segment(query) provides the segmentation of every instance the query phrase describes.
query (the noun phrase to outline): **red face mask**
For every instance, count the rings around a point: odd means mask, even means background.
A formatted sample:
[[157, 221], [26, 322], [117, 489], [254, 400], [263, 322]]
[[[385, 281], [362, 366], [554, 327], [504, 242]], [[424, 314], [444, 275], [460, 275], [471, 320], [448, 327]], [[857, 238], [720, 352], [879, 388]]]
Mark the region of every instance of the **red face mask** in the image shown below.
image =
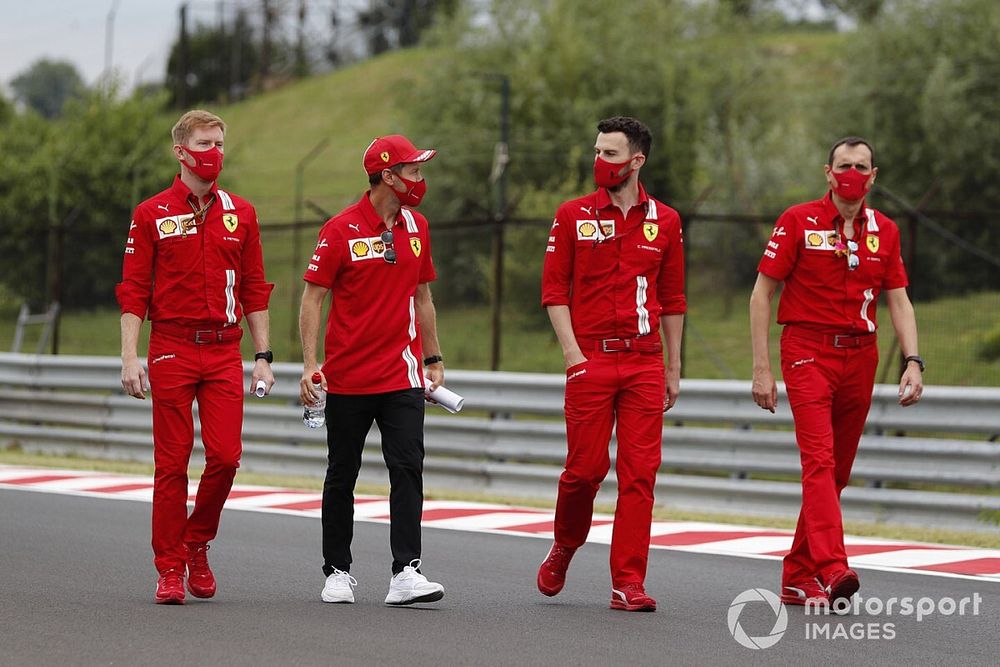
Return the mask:
[[427, 188], [426, 180], [412, 181], [405, 178], [398, 174], [395, 176], [408, 188], [403, 192], [393, 190], [401, 205], [413, 207], [418, 207], [426, 192]]
[[621, 184], [631, 175], [634, 169], [629, 169], [622, 174], [618, 173], [632, 160], [620, 163], [612, 163], [605, 160], [598, 156], [595, 160], [594, 167], [594, 180], [596, 185], [600, 187], [610, 188]]
[[834, 189], [835, 194], [847, 201], [857, 201], [863, 199], [868, 190], [867, 183], [871, 177], [871, 173], [863, 173], [858, 171], [854, 166], [846, 171], [839, 173], [831, 173], [837, 185]]
[[195, 151], [184, 147], [184, 151], [194, 159], [195, 163], [193, 166], [186, 161], [182, 162], [194, 174], [202, 180], [212, 182], [216, 181], [223, 168], [223, 160], [224, 156], [221, 150], [216, 146], [210, 148], [202, 151]]

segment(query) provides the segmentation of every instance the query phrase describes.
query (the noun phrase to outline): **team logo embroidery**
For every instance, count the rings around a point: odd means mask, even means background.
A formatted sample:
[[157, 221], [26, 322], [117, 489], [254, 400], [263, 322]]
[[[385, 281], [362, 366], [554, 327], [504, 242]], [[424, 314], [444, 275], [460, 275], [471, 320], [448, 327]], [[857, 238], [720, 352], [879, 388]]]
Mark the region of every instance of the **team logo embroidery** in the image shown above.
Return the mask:
[[419, 257], [422, 249], [421, 242], [419, 238], [414, 237], [410, 239], [410, 246], [415, 256]]
[[234, 232], [237, 228], [239, 223], [238, 216], [235, 214], [223, 214], [223, 222], [226, 229], [230, 232]]
[[806, 249], [833, 251], [840, 236], [833, 230], [822, 230], [816, 231], [804, 230], [804, 240]]
[[359, 239], [350, 242], [350, 249], [352, 253], [352, 260], [356, 261], [360, 259], [365, 259], [370, 255], [371, 251], [369, 243], [364, 240]]
[[653, 223], [645, 223], [643, 226], [643, 231], [646, 239], [650, 242], [654, 241], [658, 234], [658, 225]]
[[380, 154], [380, 159], [381, 157], [382, 161], [388, 163], [390, 158], [390, 156], [389, 152], [385, 151], [384, 151]]
[[583, 240], [593, 239], [597, 232], [597, 227], [594, 221], [586, 220], [584, 221], [577, 221], [577, 229], [578, 239]]
[[866, 236], [866, 245], [869, 250], [872, 254], [877, 254], [879, 247], [879, 238], [876, 236], [870, 234]]

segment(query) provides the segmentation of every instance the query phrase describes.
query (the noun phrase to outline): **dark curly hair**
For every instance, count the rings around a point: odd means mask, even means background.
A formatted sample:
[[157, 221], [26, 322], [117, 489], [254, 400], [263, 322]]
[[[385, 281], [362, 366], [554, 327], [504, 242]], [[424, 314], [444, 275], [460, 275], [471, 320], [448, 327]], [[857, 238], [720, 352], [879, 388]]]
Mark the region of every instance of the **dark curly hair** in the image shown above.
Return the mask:
[[648, 127], [643, 123], [635, 118], [623, 116], [618, 116], [601, 120], [596, 127], [600, 133], [622, 132], [627, 137], [630, 149], [635, 153], [640, 152], [649, 157], [652, 141], [652, 136]]

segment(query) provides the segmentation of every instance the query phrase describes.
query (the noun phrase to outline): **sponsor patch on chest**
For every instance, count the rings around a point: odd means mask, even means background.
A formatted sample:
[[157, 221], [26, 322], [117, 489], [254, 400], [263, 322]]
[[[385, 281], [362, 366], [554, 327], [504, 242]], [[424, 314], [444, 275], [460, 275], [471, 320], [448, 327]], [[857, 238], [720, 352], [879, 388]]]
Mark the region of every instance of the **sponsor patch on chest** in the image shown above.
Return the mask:
[[[160, 239], [184, 235], [184, 234], [198, 234], [198, 226], [190, 225], [189, 221], [192, 216], [188, 215], [179, 215], [155, 219], [155, 223]], [[185, 231], [186, 222], [189, 225]]]
[[615, 220], [576, 220], [577, 240], [583, 241], [590, 240], [597, 240], [615, 236]]
[[[372, 259], [382, 258], [385, 253], [387, 247], [385, 242], [378, 236], [349, 239], [347, 242], [352, 261], [362, 261]], [[416, 247], [410, 246], [415, 255], [419, 256], [420, 249], [419, 242], [418, 238]]]
[[804, 248], [808, 250], [818, 250], [831, 251], [835, 250], [835, 245], [839, 236], [835, 230], [812, 230], [806, 229], [804, 232]]

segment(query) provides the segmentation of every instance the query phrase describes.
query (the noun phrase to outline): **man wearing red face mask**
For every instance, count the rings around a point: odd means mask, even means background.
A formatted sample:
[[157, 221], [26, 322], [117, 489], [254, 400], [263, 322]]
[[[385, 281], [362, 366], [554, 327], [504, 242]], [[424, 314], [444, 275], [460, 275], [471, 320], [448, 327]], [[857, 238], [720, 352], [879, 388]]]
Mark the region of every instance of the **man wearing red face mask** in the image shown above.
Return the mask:
[[[360, 200], [329, 220], [319, 233], [319, 240], [304, 275], [305, 284], [299, 319], [304, 365], [300, 386], [300, 400], [309, 406], [317, 400], [312, 378], [317, 373], [326, 394], [328, 464], [322, 500], [322, 543], [326, 580], [320, 599], [330, 603], [353, 603], [356, 580], [351, 576], [354, 492], [365, 441], [373, 422], [379, 426], [383, 456], [389, 471], [391, 572], [386, 604], [397, 606], [441, 600], [444, 589], [421, 574], [421, 538], [424, 395], [443, 383], [444, 371], [429, 283], [435, 279], [427, 219], [415, 210], [427, 189], [420, 165], [435, 156], [435, 150], [419, 150], [401, 134], [376, 138], [364, 152], [363, 163], [371, 187]], [[333, 296], [327, 323], [323, 365], [318, 364], [316, 350], [322, 306], [328, 292]]]
[[[660, 463], [663, 413], [673, 407], [679, 392], [681, 338], [686, 307], [681, 221], [676, 211], [648, 195], [639, 180], [639, 172], [650, 152], [650, 130], [635, 118], [615, 117], [599, 122], [594, 165], [595, 192], [563, 204], [558, 210], [547, 242], [541, 297], [563, 351], [567, 374], [565, 404], [568, 450], [565, 469], [560, 477], [552, 547], [537, 574], [537, 586], [544, 595], [554, 596], [563, 588], [570, 559], [585, 541], [591, 525], [595, 494], [610, 468], [609, 445], [612, 428], [616, 427], [618, 496], [611, 546], [612, 609], [655, 612], [657, 602], [644, 591], [655, 480]], [[660, 328], [663, 332], [668, 362], [665, 366]]]
[[846, 137], [832, 145], [825, 171], [830, 190], [823, 199], [792, 206], [779, 217], [758, 267], [759, 273], [750, 301], [750, 321], [753, 351], [753, 398], [761, 408], [774, 412], [777, 399], [776, 383], [770, 367], [768, 335], [772, 299], [779, 283], [784, 282], [777, 319], [784, 327], [781, 337], [781, 368], [794, 420], [802, 467], [802, 505], [791, 550], [784, 559], [781, 600], [787, 604], [848, 601], [860, 586], [856, 572], [848, 567], [843, 535], [840, 495], [847, 483], [869, 410], [878, 359], [876, 340], [876, 300], [883, 291], [906, 364], [899, 385], [899, 404], [907, 407], [921, 400], [923, 361], [918, 355], [916, 318], [905, 288], [908, 282], [901, 257], [899, 232], [895, 222], [866, 205], [865, 197], [877, 177], [870, 143], [859, 137]]
[[[159, 576], [155, 596], [156, 603], [184, 604], [185, 573], [189, 592], [197, 598], [210, 598], [216, 593], [216, 582], [207, 560], [208, 543], [216, 536], [221, 512], [240, 462], [243, 404], [240, 318], [246, 317], [257, 354], [249, 391], [262, 382], [267, 393], [275, 381], [270, 367], [268, 302], [273, 285], [265, 281], [258, 221], [254, 208], [246, 201], [219, 188], [216, 181], [222, 169], [225, 125], [219, 117], [198, 109], [184, 114], [172, 129], [173, 152], [181, 168], [171, 187], [138, 205], [131, 222], [123, 261], [123, 278], [116, 291], [121, 310], [122, 384], [127, 393], [142, 400], [152, 387], [153, 435], [155, 471], [152, 511], [152, 547]], [[188, 467], [193, 444], [192, 402], [197, 399], [207, 466], [200, 479], [194, 509], [188, 517]], [[136, 357], [141, 323], [148, 316], [152, 324], [148, 355], [149, 375]]]

